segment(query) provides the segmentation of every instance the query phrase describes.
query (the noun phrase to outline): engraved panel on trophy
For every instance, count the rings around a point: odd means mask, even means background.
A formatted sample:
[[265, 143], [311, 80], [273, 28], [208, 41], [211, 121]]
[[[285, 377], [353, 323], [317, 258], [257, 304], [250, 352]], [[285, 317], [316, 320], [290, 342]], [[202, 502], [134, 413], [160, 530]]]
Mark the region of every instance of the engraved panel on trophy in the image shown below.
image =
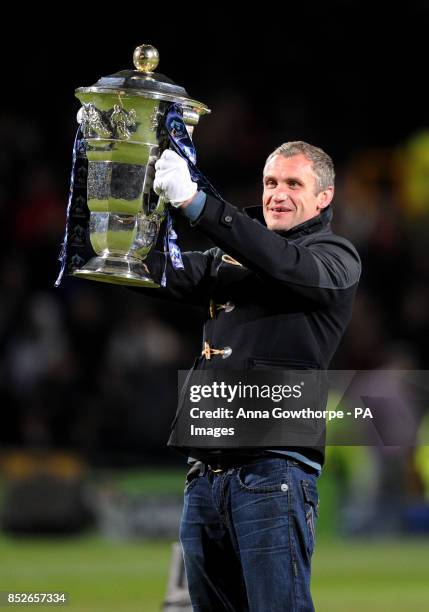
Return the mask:
[[118, 163], [107, 161], [94, 162], [89, 162], [88, 179], [88, 204], [92, 212], [114, 210], [120, 213], [136, 214], [141, 208], [143, 190], [146, 172], [146, 165], [134, 164]]
[[111, 197], [118, 199], [133, 200], [139, 197], [143, 190], [143, 185], [146, 168], [144, 165], [136, 164], [113, 163], [111, 182]]
[[110, 193], [110, 189], [112, 166], [110, 162], [90, 162], [88, 166], [88, 177], [87, 182], [88, 200], [107, 200]]

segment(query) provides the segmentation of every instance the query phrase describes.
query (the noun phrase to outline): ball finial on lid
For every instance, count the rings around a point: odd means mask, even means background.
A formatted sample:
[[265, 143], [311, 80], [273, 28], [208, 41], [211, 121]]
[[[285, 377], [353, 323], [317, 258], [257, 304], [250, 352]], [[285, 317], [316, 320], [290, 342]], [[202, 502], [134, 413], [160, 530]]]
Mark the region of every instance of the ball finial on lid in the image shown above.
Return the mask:
[[153, 45], [144, 44], [139, 46], [134, 50], [133, 59], [134, 64], [137, 70], [144, 72], [153, 72], [158, 65], [159, 61], [159, 55], [158, 51]]

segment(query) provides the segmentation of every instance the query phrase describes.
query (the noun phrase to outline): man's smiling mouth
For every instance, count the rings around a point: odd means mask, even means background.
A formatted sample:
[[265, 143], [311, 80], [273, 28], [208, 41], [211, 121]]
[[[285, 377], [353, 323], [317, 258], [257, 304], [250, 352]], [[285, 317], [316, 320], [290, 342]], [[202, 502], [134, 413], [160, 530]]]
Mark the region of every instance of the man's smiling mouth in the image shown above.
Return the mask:
[[293, 212], [293, 210], [292, 208], [281, 205], [276, 205], [274, 206], [270, 206], [268, 210], [271, 212], [280, 213]]

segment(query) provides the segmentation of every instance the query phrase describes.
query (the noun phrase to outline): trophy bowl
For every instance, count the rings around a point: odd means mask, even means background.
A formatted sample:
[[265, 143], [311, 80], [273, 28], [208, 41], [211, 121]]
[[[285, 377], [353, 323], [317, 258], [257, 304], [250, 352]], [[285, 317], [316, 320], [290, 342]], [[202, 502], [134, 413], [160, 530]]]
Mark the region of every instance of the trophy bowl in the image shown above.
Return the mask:
[[204, 104], [190, 98], [186, 91], [161, 74], [153, 72], [158, 65], [159, 57], [157, 50], [150, 45], [141, 45], [135, 49], [133, 58], [136, 70], [125, 70], [100, 79], [94, 86], [77, 88], [76, 96], [82, 104], [77, 117], [84, 141], [88, 163], [87, 176], [87, 203], [89, 211], [89, 236], [91, 245], [97, 256], [92, 258], [82, 267], [73, 270], [72, 274], [77, 277], [109, 283], [155, 287], [160, 285], [152, 279], [145, 260], [157, 241], [160, 228], [166, 214], [168, 202], [152, 190], [156, 162], [170, 143], [169, 136], [164, 124], [165, 116], [172, 103], [180, 106], [186, 128], [190, 136], [201, 115], [211, 112]]

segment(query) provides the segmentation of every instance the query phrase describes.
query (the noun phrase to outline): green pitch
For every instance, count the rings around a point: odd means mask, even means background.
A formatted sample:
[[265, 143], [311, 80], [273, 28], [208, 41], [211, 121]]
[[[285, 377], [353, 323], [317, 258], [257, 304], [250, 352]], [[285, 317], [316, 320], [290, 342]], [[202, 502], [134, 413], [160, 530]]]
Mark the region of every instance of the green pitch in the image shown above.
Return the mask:
[[[170, 542], [107, 542], [94, 535], [67, 540], [16, 540], [3, 537], [0, 541], [0, 591], [66, 591], [71, 599], [69, 605], [62, 607], [32, 607], [38, 610], [66, 610], [84, 612], [159, 612], [165, 593], [170, 556]], [[348, 541], [319, 538], [313, 564], [313, 593], [317, 612], [422, 612], [429, 609], [429, 584], [427, 570], [429, 563], [429, 540]]]

